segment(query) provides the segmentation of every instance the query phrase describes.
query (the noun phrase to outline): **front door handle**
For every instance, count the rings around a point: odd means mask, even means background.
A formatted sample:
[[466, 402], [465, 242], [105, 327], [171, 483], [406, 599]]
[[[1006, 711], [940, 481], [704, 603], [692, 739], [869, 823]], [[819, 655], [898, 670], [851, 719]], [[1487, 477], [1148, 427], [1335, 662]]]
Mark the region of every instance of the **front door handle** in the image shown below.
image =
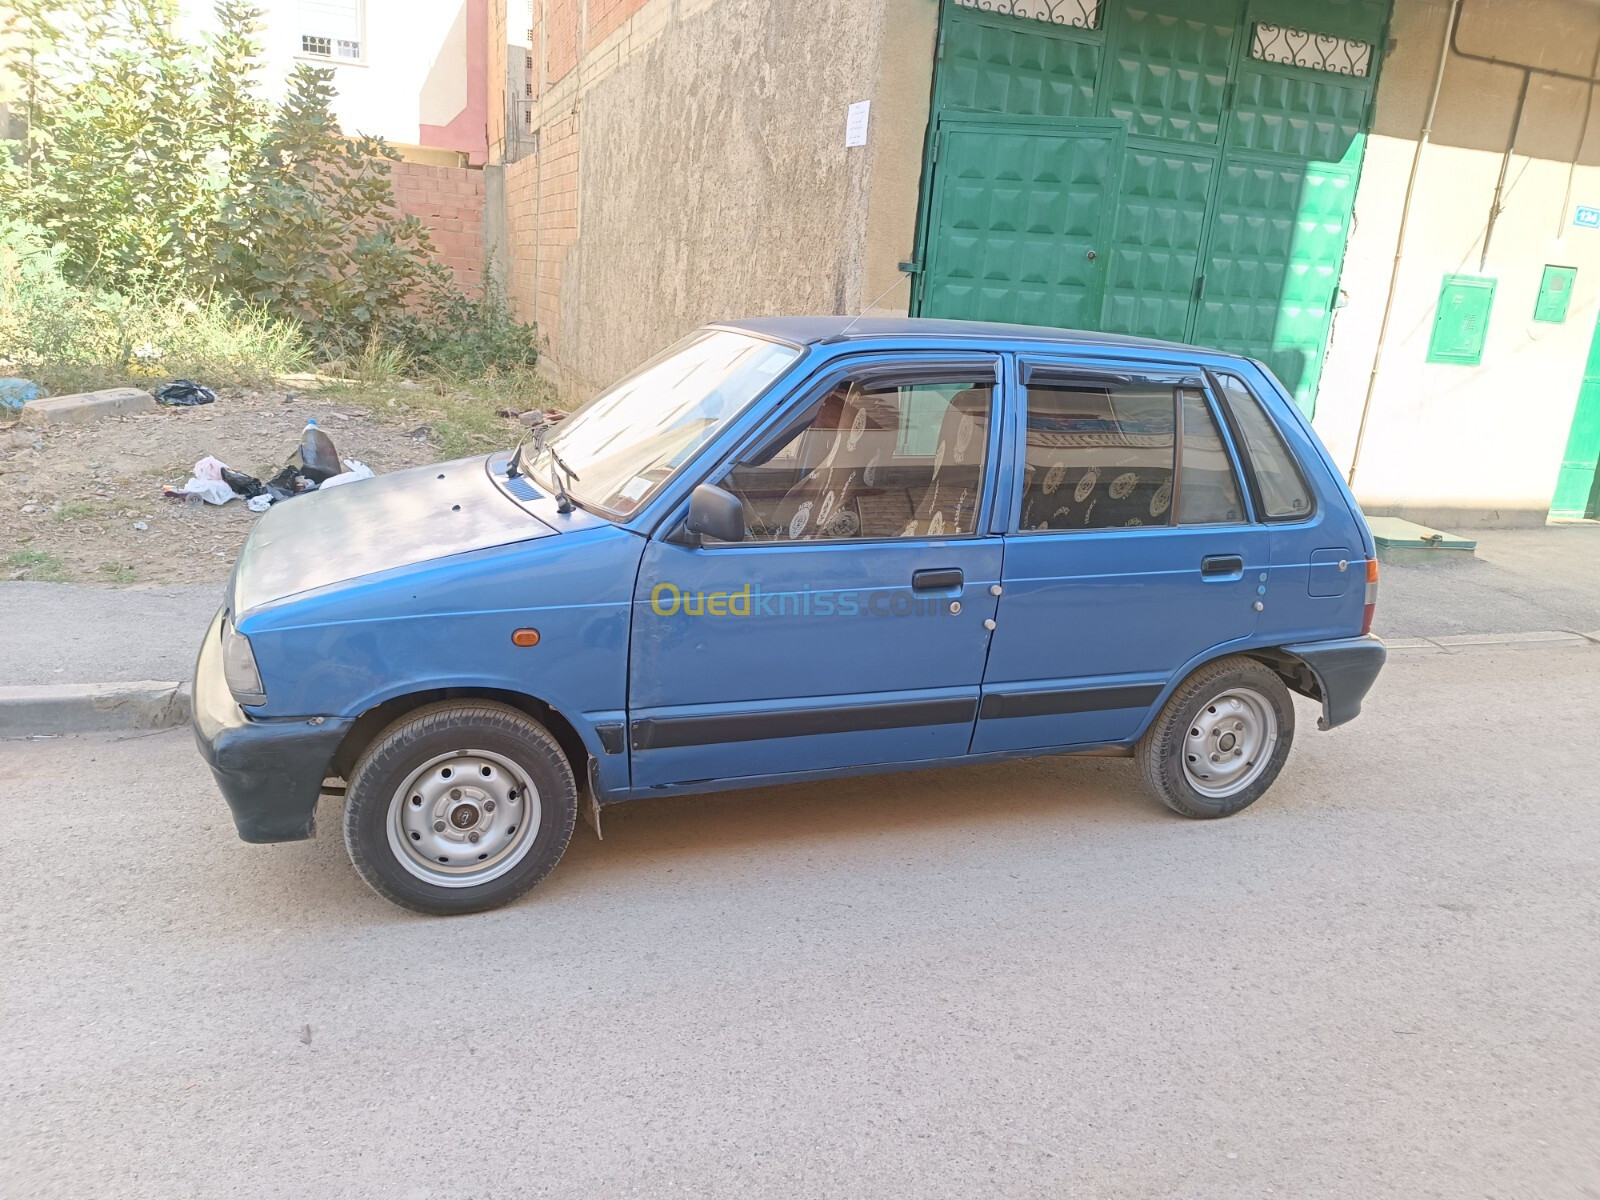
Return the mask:
[[964, 575], [961, 569], [951, 568], [947, 569], [927, 569], [914, 572], [912, 579], [912, 587], [914, 591], [940, 591], [956, 588], [961, 588], [964, 584]]
[[1232, 578], [1242, 576], [1244, 565], [1240, 555], [1217, 555], [1205, 557], [1201, 562], [1201, 575], [1206, 578]]

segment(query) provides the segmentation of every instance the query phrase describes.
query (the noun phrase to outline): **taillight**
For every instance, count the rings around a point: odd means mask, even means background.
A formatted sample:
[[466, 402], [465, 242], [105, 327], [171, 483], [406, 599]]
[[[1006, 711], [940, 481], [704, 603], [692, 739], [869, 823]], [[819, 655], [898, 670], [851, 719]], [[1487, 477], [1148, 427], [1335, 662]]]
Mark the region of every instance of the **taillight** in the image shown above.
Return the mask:
[[1374, 618], [1378, 591], [1379, 573], [1379, 564], [1376, 558], [1368, 559], [1365, 590], [1365, 603], [1361, 633], [1364, 636], [1370, 633]]

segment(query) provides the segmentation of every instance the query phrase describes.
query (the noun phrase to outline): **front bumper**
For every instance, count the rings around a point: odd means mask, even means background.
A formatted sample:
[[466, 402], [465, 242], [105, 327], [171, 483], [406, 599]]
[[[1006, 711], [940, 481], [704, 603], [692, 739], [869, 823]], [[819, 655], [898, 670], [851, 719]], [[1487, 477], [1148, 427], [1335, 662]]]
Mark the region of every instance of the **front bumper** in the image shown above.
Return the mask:
[[1387, 651], [1383, 642], [1375, 636], [1367, 635], [1362, 637], [1283, 646], [1283, 650], [1304, 662], [1316, 677], [1323, 707], [1319, 728], [1326, 730], [1351, 721], [1360, 713], [1362, 702], [1386, 661]]
[[315, 807], [334, 755], [354, 719], [327, 717], [285, 720], [257, 720], [247, 715], [234, 701], [223, 675], [221, 640], [223, 614], [220, 610], [208, 629], [195, 668], [192, 724], [200, 753], [210, 767], [230, 809], [240, 837], [247, 842], [277, 842], [309, 838], [315, 833]]

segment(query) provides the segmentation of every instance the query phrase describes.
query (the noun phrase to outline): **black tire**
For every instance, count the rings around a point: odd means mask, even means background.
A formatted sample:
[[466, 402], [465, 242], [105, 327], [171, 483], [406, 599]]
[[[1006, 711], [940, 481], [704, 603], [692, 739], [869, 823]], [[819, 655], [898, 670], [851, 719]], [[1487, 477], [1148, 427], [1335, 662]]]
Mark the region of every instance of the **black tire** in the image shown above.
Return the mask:
[[[372, 889], [400, 907], [431, 915], [453, 915], [483, 911], [509, 903], [539, 883], [560, 860], [570, 840], [578, 807], [573, 772], [555, 737], [528, 715], [507, 705], [483, 701], [447, 701], [420, 708], [386, 728], [363, 753], [351, 775], [344, 824], [346, 846], [354, 868]], [[531, 784], [537, 793], [529, 799], [525, 788], [510, 787], [499, 818], [492, 817], [496, 806], [477, 798], [476, 776], [460, 778], [482, 812], [473, 820], [502, 822], [494, 835], [515, 837], [515, 807], [521, 799], [524, 811], [535, 800], [539, 808], [536, 832], [526, 830], [514, 849], [502, 852], [513, 860], [498, 876], [478, 884], [439, 885], [421, 877], [394, 843], [407, 844], [397, 832], [391, 837], [391, 819], [398, 823], [405, 803], [396, 796], [403, 786], [412, 791], [417, 771], [436, 768], [446, 777], [451, 756], [486, 764], [482, 774], [491, 775], [494, 761], [505, 764], [509, 784]], [[487, 757], [466, 759], [473, 750]], [[458, 834], [451, 823], [449, 837]]]
[[[1221, 659], [1197, 669], [1173, 692], [1137, 745], [1136, 758], [1147, 787], [1172, 810], [1188, 818], [1209, 819], [1229, 816], [1246, 808], [1267, 791], [1278, 776], [1291, 749], [1295, 730], [1295, 710], [1288, 690], [1276, 673], [1255, 659], [1237, 656]], [[1207, 770], [1206, 755], [1191, 753], [1201, 747], [1188, 743], [1189, 734], [1198, 738], [1207, 731], [1206, 720], [1220, 720], [1211, 702], [1231, 693], [1248, 713], [1256, 697], [1262, 707], [1253, 719], [1262, 720], [1268, 712], [1275, 723], [1270, 749], [1262, 756], [1245, 760], [1241, 741], [1227, 744], [1227, 751], [1237, 750], [1243, 766], [1226, 768], [1244, 771], [1237, 786], [1219, 777], [1211, 787], [1215, 795], [1199, 789], [1190, 777], [1190, 769], [1198, 775]], [[1186, 770], [1186, 756], [1192, 766]]]

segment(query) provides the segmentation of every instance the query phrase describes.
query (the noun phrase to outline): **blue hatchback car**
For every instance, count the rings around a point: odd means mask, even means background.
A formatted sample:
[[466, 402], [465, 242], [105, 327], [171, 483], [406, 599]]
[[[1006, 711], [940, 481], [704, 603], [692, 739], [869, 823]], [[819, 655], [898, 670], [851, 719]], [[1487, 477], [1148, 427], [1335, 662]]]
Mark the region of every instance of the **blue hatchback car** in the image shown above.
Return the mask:
[[538, 883], [563, 855], [582, 801], [598, 833], [601, 806], [637, 798], [1041, 754], [1131, 755], [1152, 792], [1184, 817], [1226, 817], [1257, 800], [1281, 771], [1296, 730], [1291, 690], [1320, 702], [1322, 729], [1352, 720], [1386, 658], [1370, 631], [1377, 578], [1373, 538], [1327, 453], [1276, 380], [1259, 363], [1194, 347], [1028, 327], [897, 319], [769, 318], [702, 327], [518, 451], [400, 472], [272, 508], [250, 536], [199, 656], [193, 693], [196, 739], [247, 842], [310, 838], [320, 795], [345, 792], [344, 838], [356, 869], [377, 892], [407, 908], [446, 915], [502, 905]]

